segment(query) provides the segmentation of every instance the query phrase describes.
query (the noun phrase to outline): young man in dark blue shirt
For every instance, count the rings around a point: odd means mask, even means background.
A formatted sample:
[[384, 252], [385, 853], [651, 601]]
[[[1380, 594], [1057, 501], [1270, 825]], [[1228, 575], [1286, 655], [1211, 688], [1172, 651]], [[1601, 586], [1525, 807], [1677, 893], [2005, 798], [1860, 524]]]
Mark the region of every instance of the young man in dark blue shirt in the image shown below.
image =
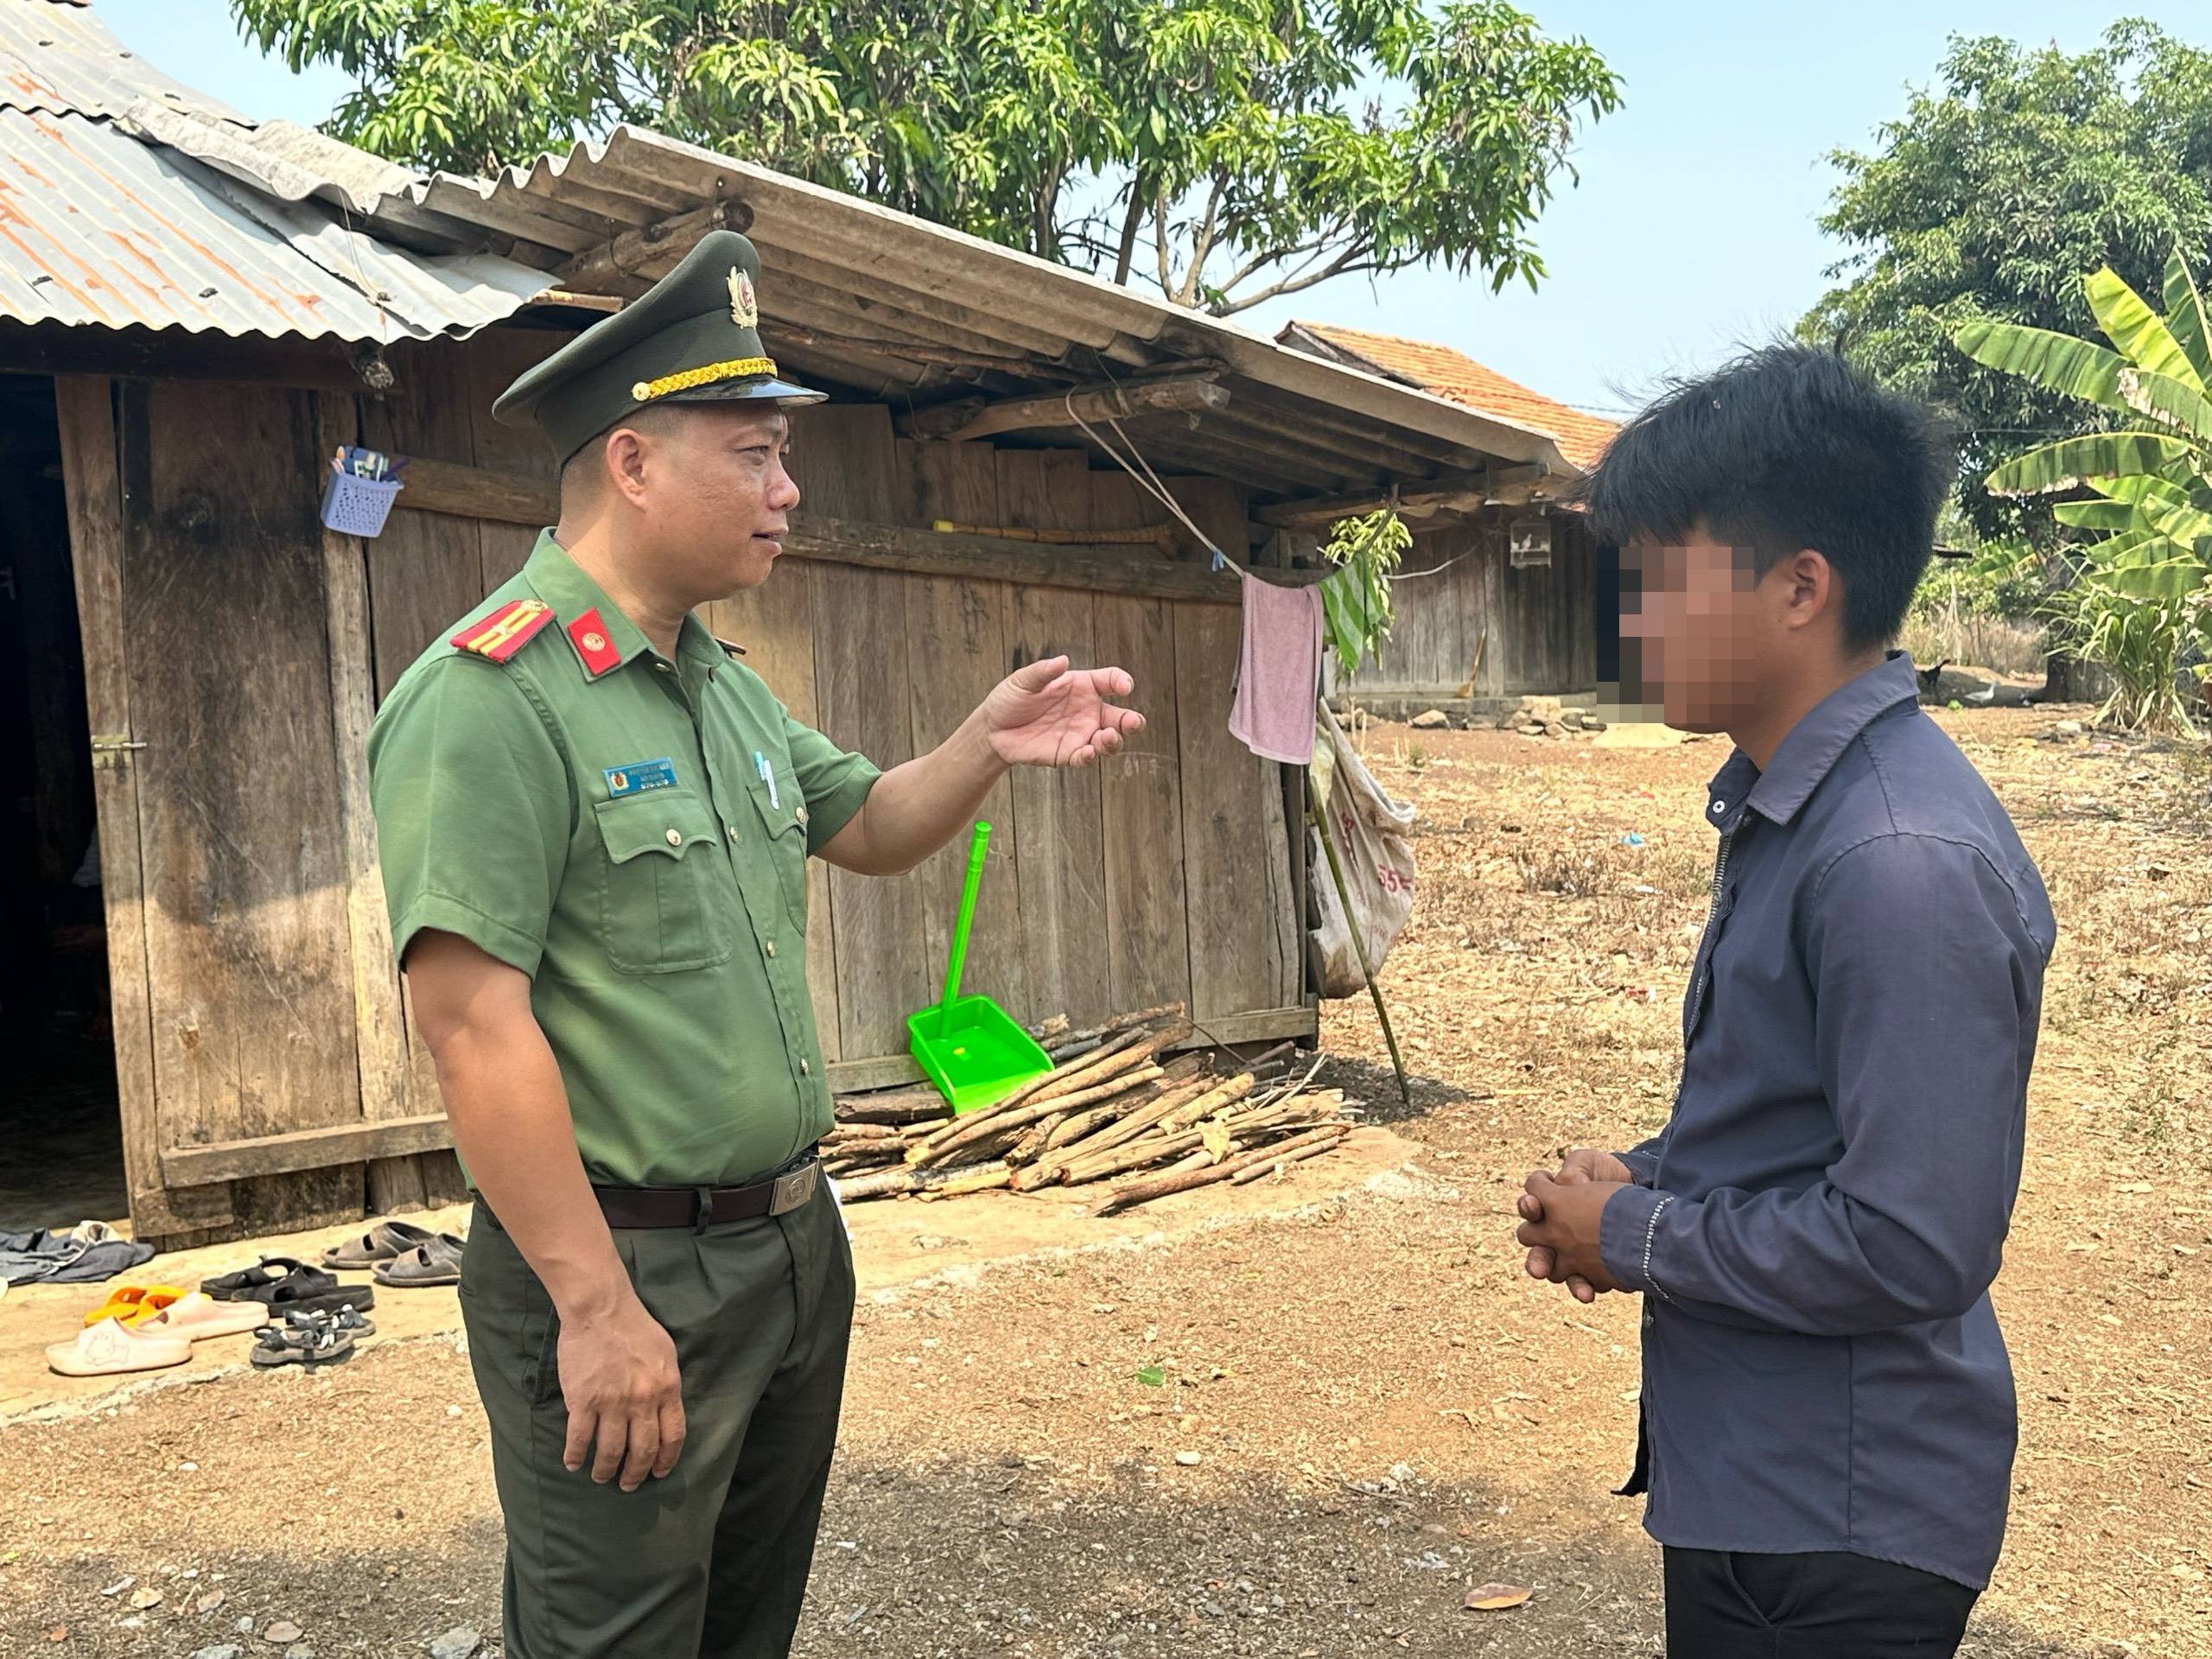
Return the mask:
[[1669, 1646], [1675, 1659], [1867, 1659], [1953, 1654], [2000, 1551], [2017, 1430], [2012, 1376], [1990, 1298], [2021, 1170], [2024, 1102], [2054, 925], [2043, 884], [2000, 804], [1946, 734], [1919, 710], [1910, 660], [1889, 650], [1930, 555], [1934, 520], [1952, 475], [1949, 448], [1928, 410], [1872, 385], [1827, 351], [1776, 346], [1672, 391], [1622, 429], [1585, 492], [1598, 537], [1620, 548], [1623, 699], [1657, 697], [1669, 727], [1730, 735], [1737, 748], [1711, 784], [1705, 817], [1719, 836], [1711, 908], [1684, 1003], [1685, 1071], [1667, 1128], [1630, 1153], [1579, 1152], [1529, 1179], [1519, 1204], [1529, 1271], [1588, 1300], [1610, 1289], [1642, 1294], [1644, 1389], [1634, 1492], [1649, 1491], [1646, 1528], [1663, 1546]]

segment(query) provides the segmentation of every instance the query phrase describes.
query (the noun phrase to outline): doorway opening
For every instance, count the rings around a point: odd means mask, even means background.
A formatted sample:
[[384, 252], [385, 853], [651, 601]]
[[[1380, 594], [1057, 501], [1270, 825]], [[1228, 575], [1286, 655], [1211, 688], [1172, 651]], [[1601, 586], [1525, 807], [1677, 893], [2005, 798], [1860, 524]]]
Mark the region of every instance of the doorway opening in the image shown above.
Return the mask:
[[117, 1089], [91, 747], [54, 385], [49, 378], [0, 373], [0, 1232], [70, 1226], [87, 1218], [122, 1223], [129, 1213]]

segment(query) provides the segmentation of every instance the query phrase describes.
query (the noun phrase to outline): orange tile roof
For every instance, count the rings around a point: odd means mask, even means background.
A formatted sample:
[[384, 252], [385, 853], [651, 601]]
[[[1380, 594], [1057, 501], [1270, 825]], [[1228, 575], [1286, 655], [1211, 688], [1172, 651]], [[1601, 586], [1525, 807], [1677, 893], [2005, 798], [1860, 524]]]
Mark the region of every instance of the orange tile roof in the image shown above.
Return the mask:
[[1289, 326], [1309, 333], [1376, 370], [1500, 418], [1553, 435], [1562, 454], [1579, 469], [1589, 471], [1618, 429], [1616, 423], [1573, 409], [1510, 379], [1452, 348], [1429, 342], [1317, 322], [1300, 321]]

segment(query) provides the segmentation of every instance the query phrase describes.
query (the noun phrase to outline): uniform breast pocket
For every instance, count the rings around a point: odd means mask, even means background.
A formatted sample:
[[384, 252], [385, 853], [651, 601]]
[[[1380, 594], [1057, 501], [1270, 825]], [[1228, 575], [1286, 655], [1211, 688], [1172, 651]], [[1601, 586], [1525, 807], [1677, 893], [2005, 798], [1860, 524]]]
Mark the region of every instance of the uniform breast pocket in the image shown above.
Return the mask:
[[808, 837], [805, 807], [796, 780], [787, 771], [778, 767], [773, 792], [764, 781], [755, 779], [750, 791], [762, 823], [766, 856], [774, 867], [775, 877], [791, 925], [803, 933], [806, 928], [808, 908], [807, 878]]
[[715, 862], [721, 856], [715, 821], [703, 802], [686, 790], [662, 789], [595, 804], [594, 808], [605, 849], [601, 924], [602, 939], [612, 965], [625, 974], [648, 974], [710, 966], [728, 959], [734, 948], [733, 933], [716, 901]]

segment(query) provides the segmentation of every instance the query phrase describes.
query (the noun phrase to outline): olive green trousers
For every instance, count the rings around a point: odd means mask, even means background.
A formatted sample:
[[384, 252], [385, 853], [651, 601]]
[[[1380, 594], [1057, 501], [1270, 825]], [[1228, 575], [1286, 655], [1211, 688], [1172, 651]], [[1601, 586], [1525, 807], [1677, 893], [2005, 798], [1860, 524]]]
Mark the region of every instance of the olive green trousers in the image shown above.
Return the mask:
[[676, 1468], [629, 1493], [562, 1465], [568, 1418], [556, 1368], [557, 1318], [545, 1288], [480, 1201], [468, 1239], [460, 1295], [473, 1366], [490, 1425], [494, 1476], [507, 1531], [503, 1618], [507, 1659], [774, 1659], [788, 1654], [803, 1602], [838, 1423], [855, 1291], [850, 1249], [841, 1215], [825, 1181], [811, 1201], [790, 1213], [689, 1229], [615, 1230], [613, 1239], [644, 1306], [671, 1334], [678, 1355], [688, 1438]]

